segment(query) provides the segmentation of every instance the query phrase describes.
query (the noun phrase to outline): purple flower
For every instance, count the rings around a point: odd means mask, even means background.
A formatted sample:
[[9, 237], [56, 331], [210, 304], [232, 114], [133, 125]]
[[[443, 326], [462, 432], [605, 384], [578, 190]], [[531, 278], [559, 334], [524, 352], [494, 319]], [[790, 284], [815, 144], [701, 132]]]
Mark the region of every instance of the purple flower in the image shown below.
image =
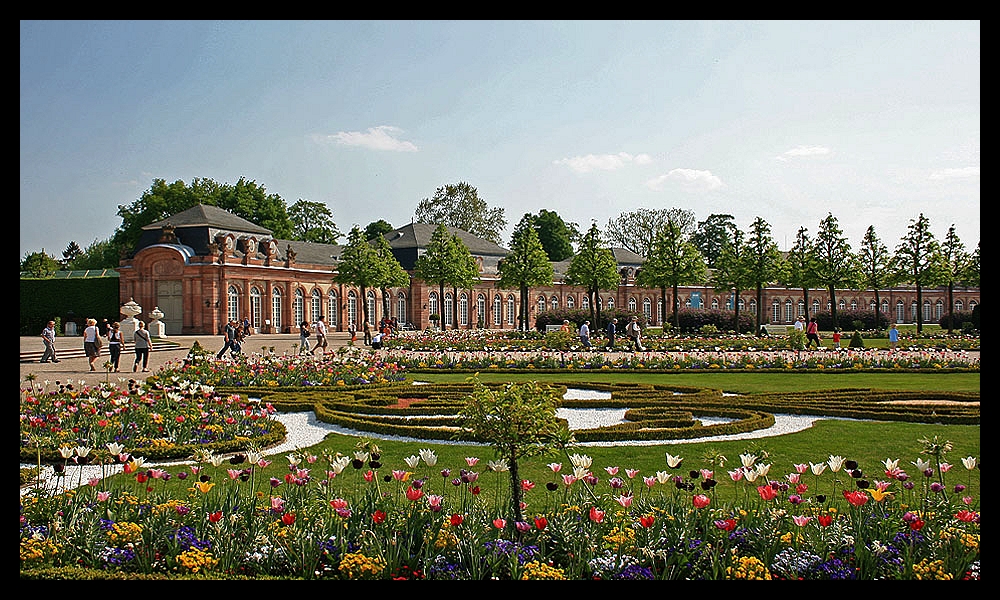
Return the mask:
[[944, 486], [938, 482], [933, 482], [930, 487], [931, 491], [935, 493], [939, 493], [943, 491], [944, 490]]

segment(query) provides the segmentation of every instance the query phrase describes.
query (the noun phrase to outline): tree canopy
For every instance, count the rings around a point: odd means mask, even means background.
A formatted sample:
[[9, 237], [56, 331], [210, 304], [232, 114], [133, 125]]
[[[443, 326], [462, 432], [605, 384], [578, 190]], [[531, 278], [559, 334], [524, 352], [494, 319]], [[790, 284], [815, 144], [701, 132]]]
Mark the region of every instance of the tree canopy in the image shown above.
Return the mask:
[[337, 244], [339, 239], [342, 235], [333, 219], [332, 213], [326, 204], [321, 202], [308, 201], [300, 199], [288, 209], [288, 217], [292, 227], [293, 239], [312, 242], [331, 244]]
[[499, 263], [500, 286], [519, 289], [521, 312], [518, 317], [519, 329], [526, 330], [528, 321], [526, 312], [529, 305], [528, 292], [530, 287], [552, 285], [553, 269], [540, 241], [534, 225], [535, 221], [530, 214], [525, 214], [513, 232], [510, 250]]
[[813, 248], [813, 263], [816, 282], [825, 286], [829, 294], [833, 327], [838, 327], [836, 289], [856, 289], [861, 280], [861, 270], [856, 257], [853, 253], [848, 240], [839, 226], [839, 221], [829, 212], [827, 216], [821, 221]]
[[649, 257], [659, 231], [670, 224], [678, 228], [685, 238], [694, 232], [695, 215], [693, 211], [675, 208], [665, 209], [653, 209], [641, 208], [634, 211], [621, 213], [618, 217], [609, 220], [604, 233], [605, 237], [610, 243], [633, 252], [643, 257]]
[[698, 223], [697, 230], [691, 235], [691, 240], [698, 248], [704, 257], [709, 268], [715, 268], [723, 246], [731, 237], [733, 231], [737, 229], [734, 217], [728, 214], [712, 214], [705, 220]]
[[559, 262], [570, 258], [573, 253], [573, 241], [579, 238], [580, 235], [576, 223], [566, 223], [556, 212], [543, 209], [533, 219], [533, 225], [539, 241], [549, 260], [553, 262]]
[[705, 280], [707, 273], [704, 259], [700, 252], [691, 242], [687, 240], [680, 227], [669, 221], [657, 234], [649, 255], [636, 276], [636, 282], [639, 286], [661, 288], [661, 298], [666, 299], [665, 288], [672, 287], [672, 313], [674, 327], [679, 329], [679, 287], [701, 283]]
[[595, 221], [582, 239], [577, 252], [572, 259], [564, 280], [569, 284], [584, 287], [587, 291], [590, 307], [591, 319], [595, 326], [599, 326], [600, 320], [600, 309], [599, 294], [601, 289], [616, 289], [621, 280], [621, 276], [618, 271], [618, 266], [613, 253], [605, 244]]
[[441, 224], [457, 228], [500, 245], [501, 241], [501, 233], [506, 225], [503, 208], [490, 208], [485, 201], [479, 197], [477, 189], [465, 182], [450, 184], [438, 188], [433, 197], [421, 200], [416, 208], [414, 219], [418, 222], [430, 224]]

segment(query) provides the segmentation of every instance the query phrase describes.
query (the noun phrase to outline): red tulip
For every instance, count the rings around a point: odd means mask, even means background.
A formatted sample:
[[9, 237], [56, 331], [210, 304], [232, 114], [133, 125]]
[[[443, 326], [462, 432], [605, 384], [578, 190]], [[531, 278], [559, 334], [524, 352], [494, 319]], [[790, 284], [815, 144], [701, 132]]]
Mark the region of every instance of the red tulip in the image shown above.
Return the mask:
[[763, 485], [757, 487], [758, 493], [763, 500], [768, 501], [772, 500], [777, 497], [777, 492], [774, 488], [769, 485]]
[[649, 528], [653, 525], [655, 520], [654, 516], [650, 515], [647, 515], [640, 517], [639, 521], [641, 525], [645, 528]]
[[844, 489], [843, 494], [845, 498], [852, 506], [859, 507], [865, 504], [869, 499], [868, 495], [863, 491], [859, 490], [849, 491]]
[[416, 489], [411, 486], [407, 489], [405, 494], [407, 499], [413, 501], [419, 500], [424, 494], [423, 490]]
[[535, 527], [539, 530], [543, 530], [547, 526], [548, 522], [545, 517], [534, 517]]
[[376, 510], [373, 515], [373, 522], [377, 524], [383, 523], [386, 520], [387, 516], [385, 512], [380, 510]]
[[209, 514], [209, 521], [213, 523], [217, 523], [221, 520], [223, 515], [222, 511], [217, 511]]
[[708, 506], [711, 500], [707, 495], [699, 494], [692, 497], [694, 507], [699, 509], [704, 508]]
[[295, 521], [296, 517], [294, 513], [289, 512], [282, 515], [281, 520], [283, 524], [287, 526], [292, 525]]
[[831, 525], [833, 521], [833, 515], [821, 515], [817, 516], [817, 520], [820, 525], [826, 527]]
[[453, 514], [450, 519], [450, 526], [456, 527], [462, 524], [464, 520], [464, 516], [457, 514]]
[[600, 510], [596, 507], [591, 507], [589, 512], [589, 516], [590, 520], [594, 522], [599, 523], [603, 521], [605, 515], [605, 511]]

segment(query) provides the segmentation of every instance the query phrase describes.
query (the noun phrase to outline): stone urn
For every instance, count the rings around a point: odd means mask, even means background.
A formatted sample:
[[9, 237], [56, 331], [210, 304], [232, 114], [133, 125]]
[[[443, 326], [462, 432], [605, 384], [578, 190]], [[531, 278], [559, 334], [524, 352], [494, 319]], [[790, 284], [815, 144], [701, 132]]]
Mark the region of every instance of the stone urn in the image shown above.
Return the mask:
[[163, 338], [167, 337], [165, 331], [165, 324], [160, 319], [164, 318], [164, 314], [158, 307], [154, 307], [154, 310], [147, 314], [151, 319], [151, 320], [147, 327], [152, 338]]
[[136, 316], [142, 313], [142, 307], [136, 303], [130, 297], [130, 301], [124, 304], [120, 308], [120, 314], [125, 317], [120, 322], [120, 329], [126, 342], [131, 342], [134, 338], [134, 331], [138, 328]]

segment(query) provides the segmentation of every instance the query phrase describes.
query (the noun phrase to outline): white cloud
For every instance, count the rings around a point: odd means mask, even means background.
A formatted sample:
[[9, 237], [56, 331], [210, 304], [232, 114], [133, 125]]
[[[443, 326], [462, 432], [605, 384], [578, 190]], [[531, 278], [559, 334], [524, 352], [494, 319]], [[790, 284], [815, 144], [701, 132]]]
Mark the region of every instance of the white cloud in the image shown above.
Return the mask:
[[722, 188], [724, 184], [720, 178], [706, 170], [684, 169], [672, 169], [666, 174], [647, 181], [646, 186], [653, 190], [658, 191], [663, 189], [668, 182], [677, 183], [687, 190], [697, 192], [710, 191]]
[[825, 155], [830, 153], [830, 149], [822, 146], [797, 146], [776, 157], [777, 160], [782, 161], [787, 161], [788, 157]]
[[333, 135], [323, 136], [317, 136], [317, 141], [322, 143], [329, 142], [335, 142], [339, 144], [351, 146], [358, 146], [371, 149], [401, 152], [418, 152], [417, 146], [410, 142], [397, 139], [397, 135], [403, 131], [399, 128], [391, 126], [378, 126], [369, 129], [365, 132], [339, 132]]
[[980, 167], [966, 167], [964, 168], [947, 168], [934, 171], [928, 176], [932, 180], [955, 179], [970, 178], [980, 176]]
[[577, 173], [585, 173], [596, 170], [611, 171], [617, 170], [632, 162], [642, 165], [652, 163], [652, 158], [646, 154], [641, 154], [634, 156], [625, 152], [615, 154], [593, 155], [579, 156], [560, 159], [553, 161], [553, 164], [564, 165]]

